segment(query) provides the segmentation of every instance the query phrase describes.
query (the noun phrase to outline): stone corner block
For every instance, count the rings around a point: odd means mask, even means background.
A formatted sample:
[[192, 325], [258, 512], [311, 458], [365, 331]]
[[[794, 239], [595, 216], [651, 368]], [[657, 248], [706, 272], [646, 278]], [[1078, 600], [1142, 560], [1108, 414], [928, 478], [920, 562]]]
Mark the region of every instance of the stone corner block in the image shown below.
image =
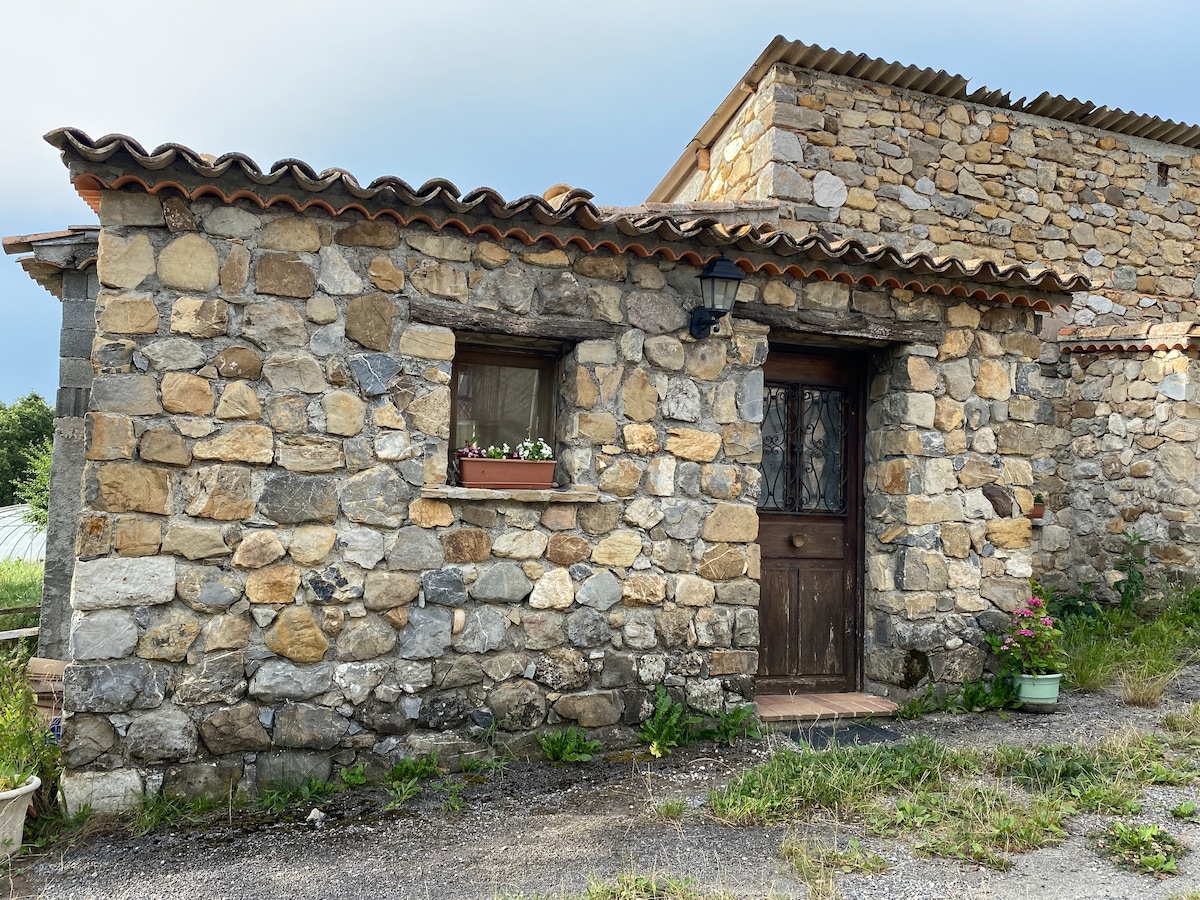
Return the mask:
[[144, 783], [141, 775], [137, 770], [125, 768], [108, 771], [66, 771], [61, 778], [61, 788], [68, 816], [75, 816], [86, 806], [90, 807], [92, 814], [98, 816], [114, 816], [136, 809], [144, 792]]
[[92, 610], [164, 604], [170, 602], [175, 597], [176, 575], [176, 560], [172, 557], [108, 558], [77, 562], [74, 571], [71, 596], [72, 607], [77, 610]]

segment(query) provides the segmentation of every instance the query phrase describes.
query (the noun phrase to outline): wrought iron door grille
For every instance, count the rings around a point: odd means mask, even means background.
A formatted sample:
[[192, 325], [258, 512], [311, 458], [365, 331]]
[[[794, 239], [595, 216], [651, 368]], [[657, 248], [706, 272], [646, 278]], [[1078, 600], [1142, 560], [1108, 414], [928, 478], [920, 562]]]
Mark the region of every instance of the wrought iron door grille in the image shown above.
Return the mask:
[[797, 383], [767, 382], [764, 391], [763, 455], [761, 466], [763, 485], [759, 501], [760, 509], [781, 512], [820, 514], [841, 514], [846, 512], [847, 496], [846, 446], [847, 434], [847, 399], [845, 391], [832, 388], [812, 387]]

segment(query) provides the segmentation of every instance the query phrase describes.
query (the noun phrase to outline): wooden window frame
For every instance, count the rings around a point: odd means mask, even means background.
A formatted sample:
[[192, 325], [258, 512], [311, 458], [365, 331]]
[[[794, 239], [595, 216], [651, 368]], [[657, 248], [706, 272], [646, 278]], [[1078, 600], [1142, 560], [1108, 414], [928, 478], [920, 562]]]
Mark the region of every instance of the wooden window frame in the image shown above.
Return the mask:
[[[458, 403], [460, 367], [464, 364], [485, 365], [538, 370], [539, 382], [542, 386], [538, 400], [540, 418], [548, 424], [547, 434], [530, 436], [544, 438], [556, 450], [556, 424], [557, 402], [560, 392], [560, 353], [487, 347], [461, 343], [456, 347], [451, 376], [450, 435], [450, 462], [455, 463], [454, 452], [470, 440], [471, 435], [458, 435]], [[523, 440], [525, 435], [513, 436], [512, 443]]]

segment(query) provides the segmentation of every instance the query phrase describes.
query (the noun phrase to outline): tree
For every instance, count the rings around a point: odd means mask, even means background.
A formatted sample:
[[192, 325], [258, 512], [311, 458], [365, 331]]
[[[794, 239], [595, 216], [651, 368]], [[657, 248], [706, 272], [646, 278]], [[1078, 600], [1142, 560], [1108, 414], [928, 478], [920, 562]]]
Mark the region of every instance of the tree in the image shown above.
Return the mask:
[[48, 524], [48, 511], [53, 444], [52, 439], [45, 439], [26, 454], [30, 466], [28, 476], [17, 485], [15, 491], [17, 499], [29, 505], [29, 510], [25, 515], [25, 519], [45, 531]]
[[18, 502], [15, 492], [17, 485], [29, 478], [31, 469], [30, 454], [35, 453], [42, 442], [52, 439], [53, 431], [54, 413], [39, 394], [33, 392], [8, 406], [0, 402], [0, 507], [12, 505]]

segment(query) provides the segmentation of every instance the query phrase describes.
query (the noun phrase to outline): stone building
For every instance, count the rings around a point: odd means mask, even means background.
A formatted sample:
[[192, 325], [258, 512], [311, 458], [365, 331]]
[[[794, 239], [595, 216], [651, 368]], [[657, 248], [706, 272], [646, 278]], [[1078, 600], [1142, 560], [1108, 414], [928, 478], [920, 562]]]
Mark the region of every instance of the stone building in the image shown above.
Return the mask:
[[[660, 684], [702, 711], [782, 693], [867, 691], [901, 700], [927, 683], [977, 679], [987, 666], [984, 638], [1028, 592], [1028, 577], [1105, 579], [1121, 531], [1132, 526], [1151, 539], [1155, 564], [1191, 565], [1195, 548], [1195, 239], [1200, 130], [1053, 99], [1021, 104], [986, 89], [967, 96], [964, 79], [775, 40], [642, 208], [606, 209], [568, 187], [509, 203], [494, 193], [381, 178], [365, 188], [344, 172], [285, 162], [266, 172], [241, 155], [210, 158], [173, 145], [149, 152], [130, 139], [52, 132], [75, 187], [101, 218], [94, 259], [51, 259], [50, 235], [5, 242], [57, 274], [92, 272], [73, 295], [96, 309], [83, 384], [85, 450], [55, 468], [56, 496], [81, 504], [73, 541], [66, 737], [68, 800], [119, 809], [145, 790], [194, 793], [436, 748], [447, 761], [481, 750], [470, 737], [493, 726], [519, 745], [540, 728], [577, 723], [611, 741], [628, 740]], [[549, 490], [470, 489], [457, 483], [452, 451], [474, 437], [516, 443], [530, 431], [553, 444], [558, 486]], [[721, 253], [745, 274], [734, 311], [709, 338], [688, 333], [700, 269]], [[1026, 518], [1036, 492], [1051, 501], [1044, 520]]]

